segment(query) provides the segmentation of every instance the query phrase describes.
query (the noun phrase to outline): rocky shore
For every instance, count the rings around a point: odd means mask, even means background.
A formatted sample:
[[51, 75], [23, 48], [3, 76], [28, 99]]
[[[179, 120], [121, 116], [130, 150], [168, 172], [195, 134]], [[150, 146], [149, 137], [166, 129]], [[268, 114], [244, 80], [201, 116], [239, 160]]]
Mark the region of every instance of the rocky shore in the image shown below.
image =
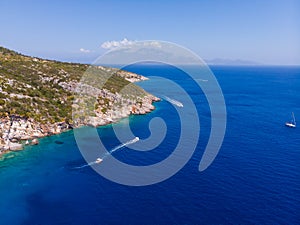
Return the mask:
[[[100, 97], [98, 109], [95, 110], [95, 116], [86, 116], [73, 121], [73, 123], [62, 122], [52, 123], [40, 123], [31, 118], [26, 118], [18, 116], [8, 116], [0, 118], [0, 155], [10, 151], [18, 151], [23, 149], [24, 145], [33, 145], [38, 144], [38, 138], [58, 134], [71, 129], [86, 125], [96, 127], [105, 125], [116, 122], [122, 118], [128, 117], [130, 115], [140, 115], [148, 113], [155, 109], [152, 103], [161, 100], [158, 98], [149, 94], [137, 100], [131, 101], [126, 98], [123, 98], [121, 94], [113, 94], [102, 90]], [[130, 82], [135, 81], [146, 80], [141, 75], [141, 79], [133, 78]], [[79, 105], [73, 104], [73, 109], [79, 108]], [[105, 111], [102, 109], [105, 102]], [[102, 100], [104, 96], [107, 101]]]
[[58, 134], [67, 130], [87, 125], [96, 127], [116, 122], [120, 119], [128, 116], [132, 114], [146, 114], [154, 109], [153, 102], [160, 100], [132, 83], [147, 80], [147, 78], [138, 74], [114, 68], [95, 65], [62, 62], [26, 56], [16, 52], [0, 46], [0, 155], [8, 151], [15, 151], [23, 149], [23, 146], [27, 144], [38, 144], [38, 138]]
[[58, 134], [72, 128], [71, 124], [64, 123], [66, 122], [52, 124], [48, 123], [44, 124], [39, 123], [30, 118], [24, 118], [17, 116], [12, 116], [10, 117], [9, 116], [0, 119], [0, 154], [9, 151], [15, 151], [23, 149], [23, 145], [28, 144], [38, 144], [38, 138]]

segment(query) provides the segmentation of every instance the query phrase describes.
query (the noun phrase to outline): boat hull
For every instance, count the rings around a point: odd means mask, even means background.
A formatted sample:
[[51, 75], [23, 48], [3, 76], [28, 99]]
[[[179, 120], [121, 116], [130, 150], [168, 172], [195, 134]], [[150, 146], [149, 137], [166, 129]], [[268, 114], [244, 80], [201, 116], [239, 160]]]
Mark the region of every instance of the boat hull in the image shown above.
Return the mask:
[[291, 123], [286, 123], [285, 125], [288, 127], [292, 128], [296, 128], [296, 125]]

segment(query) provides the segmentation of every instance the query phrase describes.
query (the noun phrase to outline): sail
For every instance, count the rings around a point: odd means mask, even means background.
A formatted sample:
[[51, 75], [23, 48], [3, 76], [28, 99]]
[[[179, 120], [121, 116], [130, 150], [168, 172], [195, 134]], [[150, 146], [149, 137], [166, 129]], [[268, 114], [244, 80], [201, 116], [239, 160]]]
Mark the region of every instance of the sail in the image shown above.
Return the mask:
[[296, 122], [295, 117], [293, 112], [292, 114], [293, 120], [293, 124], [296, 125]]

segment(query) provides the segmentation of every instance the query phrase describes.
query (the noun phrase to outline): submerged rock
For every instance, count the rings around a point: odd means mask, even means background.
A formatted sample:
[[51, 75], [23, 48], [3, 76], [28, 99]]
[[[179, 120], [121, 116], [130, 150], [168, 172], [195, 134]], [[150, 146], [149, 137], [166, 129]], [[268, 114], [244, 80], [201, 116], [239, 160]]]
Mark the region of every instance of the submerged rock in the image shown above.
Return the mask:
[[23, 149], [23, 148], [22, 144], [10, 142], [8, 144], [10, 152], [11, 151], [18, 151]]
[[58, 144], [63, 144], [64, 142], [56, 140], [55, 143]]

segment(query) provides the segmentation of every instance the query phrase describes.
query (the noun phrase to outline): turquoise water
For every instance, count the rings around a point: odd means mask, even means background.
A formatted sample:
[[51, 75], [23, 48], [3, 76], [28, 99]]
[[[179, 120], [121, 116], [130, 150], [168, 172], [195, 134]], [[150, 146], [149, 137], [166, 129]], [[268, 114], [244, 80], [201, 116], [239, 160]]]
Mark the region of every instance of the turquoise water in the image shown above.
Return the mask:
[[[40, 139], [40, 145], [26, 147], [24, 151], [7, 154], [0, 164], [0, 224], [298, 224], [300, 220], [300, 130], [285, 128], [284, 123], [289, 120], [292, 110], [300, 119], [300, 67], [213, 67], [212, 69], [222, 88], [226, 102], [228, 123], [224, 143], [216, 159], [208, 169], [200, 173], [198, 166], [209, 137], [210, 125], [210, 111], [203, 93], [196, 92], [191, 81], [180, 76], [181, 71], [165, 66], [143, 66], [131, 66], [127, 69], [149, 76], [158, 75], [167, 77], [176, 75], [176, 82], [186, 89], [197, 106], [201, 124], [200, 141], [193, 156], [183, 169], [166, 181], [145, 187], [131, 187], [114, 183], [102, 177], [89, 167], [78, 169], [73, 168], [86, 164], [77, 147], [72, 130], [59, 135]], [[113, 153], [115, 158], [133, 165], [149, 165], [162, 160], [171, 154], [179, 135], [180, 122], [173, 105], [166, 101], [155, 103], [157, 108], [154, 112], [141, 116], [130, 116], [129, 121], [133, 133], [142, 138], [147, 138], [150, 134], [148, 123], [154, 117], [162, 117], [168, 126], [166, 139], [159, 148], [148, 152], [137, 152], [125, 147]], [[111, 125], [97, 129], [107, 149], [112, 149], [120, 144], [114, 135]], [[159, 87], [159, 82], [154, 79], [139, 84], [150, 91], [159, 88], [167, 89], [168, 87]], [[122, 128], [124, 120], [116, 125]]]

